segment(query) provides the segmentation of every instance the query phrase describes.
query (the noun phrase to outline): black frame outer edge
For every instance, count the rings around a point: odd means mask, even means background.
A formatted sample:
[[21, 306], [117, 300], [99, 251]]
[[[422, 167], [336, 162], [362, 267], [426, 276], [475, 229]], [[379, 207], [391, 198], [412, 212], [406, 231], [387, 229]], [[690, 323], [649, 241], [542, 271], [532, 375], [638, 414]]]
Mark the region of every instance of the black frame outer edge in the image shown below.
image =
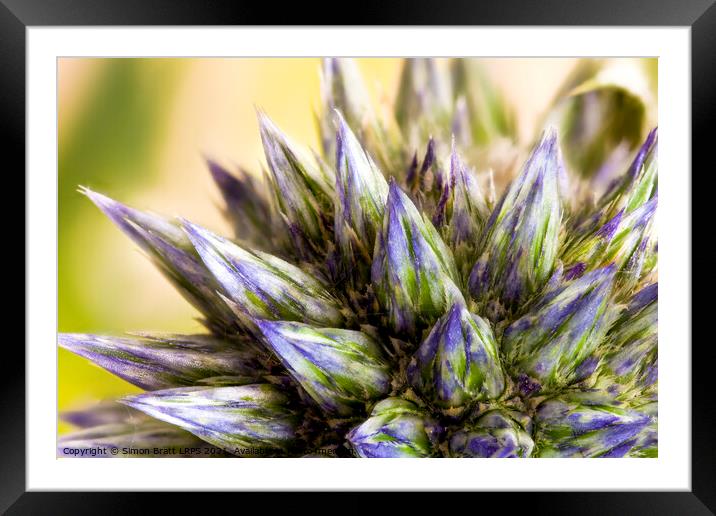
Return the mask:
[[[692, 170], [711, 170], [714, 160], [707, 149], [716, 115], [716, 80], [712, 72], [716, 59], [716, 7], [713, 0], [666, 0], [647, 2], [640, 0], [612, 0], [594, 1], [546, 0], [536, 3], [508, 0], [497, 2], [470, 0], [440, 2], [400, 0], [380, 3], [372, 1], [362, 2], [349, 19], [352, 25], [641, 25], [692, 26]], [[317, 1], [309, 8], [299, 4], [281, 5], [218, 0], [123, 0], [0, 0], [0, 63], [3, 71], [0, 92], [1, 136], [15, 171], [25, 169], [25, 27], [36, 25], [278, 25], [285, 23], [320, 25], [346, 22], [333, 15], [336, 5]], [[709, 384], [715, 352], [710, 340], [700, 339], [694, 326], [692, 353], [692, 492], [588, 493], [510, 493], [509, 498], [512, 507], [527, 506], [533, 512], [555, 514], [716, 514], [716, 447], [712, 444], [716, 419], [714, 400]], [[165, 513], [172, 509], [182, 514], [201, 501], [189, 493], [25, 493], [25, 370], [18, 366], [3, 368], [3, 387], [0, 393], [0, 510], [12, 514], [122, 514], [149, 506], [149, 497], [162, 504]], [[19, 338], [4, 347], [5, 364], [25, 364], [24, 350], [16, 344]], [[709, 303], [692, 304], [695, 322], [708, 316]], [[209, 493], [214, 501], [251, 495], [244, 493]], [[703, 258], [692, 254], [694, 271], [709, 270]], [[706, 217], [692, 217], [693, 234], [709, 234], [699, 230]], [[272, 508], [280, 509], [287, 499], [271, 494]], [[481, 506], [485, 496], [504, 496], [499, 493], [479, 493]], [[6, 174], [5, 182], [16, 180], [20, 174]], [[291, 505], [303, 493], [293, 493], [288, 500]], [[357, 508], [362, 501], [353, 492]], [[692, 207], [704, 206], [693, 199]], [[9, 230], [19, 231], [19, 223]], [[26, 257], [23, 245], [23, 265]]]

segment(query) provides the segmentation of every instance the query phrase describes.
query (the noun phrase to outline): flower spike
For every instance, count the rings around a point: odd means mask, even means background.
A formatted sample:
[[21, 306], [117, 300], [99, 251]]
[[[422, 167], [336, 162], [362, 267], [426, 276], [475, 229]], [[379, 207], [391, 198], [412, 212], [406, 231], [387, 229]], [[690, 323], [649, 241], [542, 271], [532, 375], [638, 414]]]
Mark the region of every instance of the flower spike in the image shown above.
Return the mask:
[[325, 285], [299, 268], [274, 256], [257, 251], [246, 250], [205, 229], [185, 221], [184, 227], [191, 241], [207, 267], [226, 292], [225, 300], [245, 327], [252, 330], [256, 319], [301, 321], [322, 326], [340, 326], [344, 320], [339, 303], [326, 289]]
[[506, 309], [517, 308], [544, 286], [551, 275], [557, 258], [560, 224], [562, 215], [559, 182], [564, 169], [558, 145], [556, 131], [548, 130], [534, 149], [518, 178], [510, 186], [488, 220], [485, 230], [482, 253], [472, 270], [469, 281], [470, 292], [477, 301], [484, 305], [499, 299]]
[[421, 216], [406, 194], [401, 191], [392, 178], [382, 228], [376, 244], [372, 268], [372, 281], [381, 306], [387, 310], [390, 324], [394, 330], [400, 333], [415, 334], [420, 326], [431, 324], [455, 302], [464, 300], [458, 286], [459, 278], [452, 254], [446, 246], [430, 221]]
[[266, 341], [296, 380], [325, 411], [344, 416], [350, 416], [365, 404], [390, 392], [389, 367], [377, 342], [367, 335], [357, 331], [327, 328], [314, 328], [305, 324], [280, 321], [259, 321], [257, 323]]

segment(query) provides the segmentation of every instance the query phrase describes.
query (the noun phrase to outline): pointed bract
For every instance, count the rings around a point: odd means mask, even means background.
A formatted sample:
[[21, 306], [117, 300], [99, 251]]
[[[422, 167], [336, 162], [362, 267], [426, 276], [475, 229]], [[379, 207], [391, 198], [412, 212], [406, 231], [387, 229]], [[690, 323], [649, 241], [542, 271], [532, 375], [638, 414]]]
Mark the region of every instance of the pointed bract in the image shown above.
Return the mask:
[[633, 446], [627, 455], [628, 457], [647, 458], [658, 458], [658, 401], [651, 401], [643, 405], [637, 407], [638, 411], [649, 416], [650, 420], [649, 424], [645, 427], [637, 437]]
[[482, 230], [489, 216], [486, 199], [480, 187], [476, 177], [467, 167], [458, 154], [454, 144], [450, 161], [450, 168], [449, 181], [445, 181], [442, 187], [443, 191], [433, 219], [435, 226], [442, 229], [446, 241], [453, 251], [457, 263], [462, 265], [460, 272], [465, 278], [470, 271], [468, 264], [474, 263], [479, 246], [479, 242]]
[[442, 430], [438, 423], [412, 402], [398, 398], [387, 398], [376, 405], [367, 420], [350, 431], [347, 435], [347, 439], [358, 456], [366, 458], [403, 458], [426, 457], [433, 455], [437, 452], [437, 446]]
[[515, 321], [505, 329], [502, 339], [502, 350], [510, 370], [524, 385], [531, 384], [530, 391], [548, 390], [566, 386], [579, 379], [578, 368], [595, 350], [604, 336], [611, 322], [610, 297], [616, 271], [614, 265], [585, 274], [579, 279], [546, 292], [529, 313]]
[[535, 420], [537, 430], [535, 440], [537, 444], [539, 457], [623, 457], [635, 446], [638, 436], [651, 421], [649, 415], [622, 407], [616, 404], [575, 393], [569, 393], [542, 402], [538, 408]]
[[264, 367], [251, 350], [239, 348], [236, 343], [230, 343], [208, 335], [146, 335], [134, 337], [117, 337], [86, 334], [60, 334], [58, 340], [60, 346], [89, 360], [119, 377], [145, 390], [151, 390], [192, 385], [202, 378], [225, 375], [259, 375]]
[[230, 306], [236, 315], [247, 328], [254, 328], [254, 319], [285, 320], [300, 321], [323, 326], [340, 326], [344, 320], [339, 303], [320, 281], [295, 266], [276, 257], [257, 251], [246, 250], [198, 226], [185, 222], [184, 227], [201, 258], [223, 288]]
[[349, 58], [324, 58], [321, 70], [321, 90], [324, 107], [320, 124], [325, 156], [335, 156], [335, 128], [332, 121], [334, 111], [339, 110], [345, 118], [346, 122], [356, 133], [362, 143], [385, 171], [399, 165], [402, 161], [401, 135], [395, 121], [379, 115], [373, 105], [356, 62]]
[[555, 130], [549, 130], [544, 133], [541, 140], [532, 153], [519, 176], [510, 186], [488, 220], [483, 238], [482, 253], [471, 273], [469, 281], [470, 292], [479, 303], [486, 304], [497, 299], [507, 308], [517, 308], [544, 286], [552, 273], [557, 257], [560, 225], [562, 214], [558, 183], [563, 167]]
[[328, 328], [314, 328], [304, 324], [281, 321], [277, 322], [259, 320], [257, 323], [267, 342], [293, 377], [308, 393], [323, 410], [333, 414], [348, 416], [360, 411], [366, 403], [386, 395], [390, 390], [390, 368], [378, 343], [362, 332], [349, 330]]
[[650, 131], [645, 140], [637, 152], [629, 168], [622, 176], [615, 179], [599, 200], [596, 208], [597, 214], [603, 218], [610, 218], [615, 216], [617, 212], [622, 211], [630, 213], [645, 203], [655, 195], [657, 190], [658, 174], [658, 130], [655, 128]]
[[565, 245], [561, 253], [562, 260], [571, 267], [579, 263], [583, 270], [589, 270], [612, 263], [616, 264], [620, 271], [619, 278], [620, 283], [626, 290], [630, 290], [643, 278], [645, 261], [651, 249], [648, 245], [654, 236], [653, 225], [658, 199], [656, 191], [651, 198], [629, 212], [625, 207], [602, 225], [583, 232], [575, 232]]
[[445, 408], [463, 407], [472, 402], [495, 399], [501, 395], [506, 384], [500, 361], [498, 344], [488, 323], [477, 315], [471, 314], [462, 304], [455, 304], [446, 315], [439, 319], [414, 355], [407, 371], [408, 381], [422, 396], [438, 407]]
[[337, 198], [335, 214], [335, 235], [343, 257], [344, 268], [349, 269], [362, 263], [368, 264], [360, 279], [365, 284], [369, 278], [369, 267], [377, 233], [381, 228], [388, 191], [388, 184], [370, 156], [366, 153], [338, 111], [335, 118], [338, 126], [336, 153], [337, 173], [336, 184]]
[[360, 131], [367, 125], [374, 124], [376, 118], [368, 92], [356, 63], [353, 59], [343, 58], [325, 58], [322, 63], [321, 85], [324, 104], [331, 110], [341, 110], [349, 125], [356, 128]]
[[274, 196], [278, 209], [283, 216], [299, 253], [307, 255], [319, 252], [332, 238], [330, 223], [333, 213], [333, 200], [335, 178], [330, 168], [320, 166], [315, 157], [290, 141], [263, 112], [259, 112], [258, 116], [262, 141], [274, 191]]
[[186, 387], [152, 392], [124, 398], [120, 401], [155, 418], [183, 428], [209, 443], [219, 447], [232, 454], [245, 456], [266, 455], [286, 452], [295, 445], [299, 418], [290, 398], [275, 386], [267, 384], [251, 384], [242, 386], [222, 387]]
[[464, 300], [458, 287], [459, 279], [453, 257], [430, 221], [422, 217], [408, 197], [400, 189], [392, 179], [382, 229], [377, 239], [372, 267], [372, 281], [381, 306], [388, 312], [388, 318], [393, 329], [400, 333], [415, 334], [420, 325], [430, 325], [455, 302]]

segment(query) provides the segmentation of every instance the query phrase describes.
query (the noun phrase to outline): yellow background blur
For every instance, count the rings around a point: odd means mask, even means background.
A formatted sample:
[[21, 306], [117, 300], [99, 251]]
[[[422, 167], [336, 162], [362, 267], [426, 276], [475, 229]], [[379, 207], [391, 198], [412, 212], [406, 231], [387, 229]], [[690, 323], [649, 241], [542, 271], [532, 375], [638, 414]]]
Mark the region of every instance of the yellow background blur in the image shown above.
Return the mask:
[[[255, 107], [262, 107], [283, 130], [300, 142], [319, 148], [313, 112], [319, 108], [319, 59], [61, 59], [59, 69], [59, 332], [119, 333], [134, 330], [201, 332], [203, 328], [194, 319], [198, 314], [180, 297], [130, 240], [119, 231], [75, 188], [82, 184], [136, 207], [167, 215], [179, 215], [228, 235], [229, 229], [219, 212], [220, 198], [205, 167], [202, 155], [210, 156], [229, 166], [237, 164], [256, 170], [263, 157], [255, 115]], [[550, 101], [576, 59], [484, 59], [489, 74], [517, 109], [520, 139], [529, 140]], [[138, 389], [62, 349], [58, 350], [58, 410], [78, 408], [94, 401], [138, 391]], [[393, 101], [402, 64], [400, 59], [359, 59], [359, 66], [375, 101]], [[62, 434], [69, 428], [61, 422], [59, 430]]]

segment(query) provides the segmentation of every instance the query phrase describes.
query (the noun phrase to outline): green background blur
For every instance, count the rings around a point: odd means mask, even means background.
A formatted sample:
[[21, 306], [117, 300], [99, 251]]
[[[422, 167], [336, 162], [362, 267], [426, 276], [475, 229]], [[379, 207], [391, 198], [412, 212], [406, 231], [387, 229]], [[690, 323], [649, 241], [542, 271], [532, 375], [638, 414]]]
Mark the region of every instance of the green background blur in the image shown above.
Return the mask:
[[[263, 156], [255, 116], [255, 107], [261, 107], [293, 138], [317, 149], [319, 143], [313, 115], [320, 105], [319, 59], [72, 59], [61, 59], [58, 68], [59, 206], [59, 332], [118, 333], [135, 330], [202, 332], [202, 327], [193, 319], [198, 315], [169, 285], [129, 239], [119, 232], [76, 188], [84, 185], [138, 208], [171, 216], [180, 215], [227, 235], [229, 228], [219, 214], [220, 198], [205, 168], [202, 155], [210, 156], [229, 166], [238, 164], [258, 171]], [[576, 59], [486, 59], [484, 64], [497, 84], [517, 109], [520, 139], [528, 141], [562, 81], [576, 63]], [[60, 348], [58, 352], [58, 407], [60, 411], [133, 392], [138, 389]], [[402, 64], [400, 59], [359, 59], [359, 65], [375, 102], [384, 105], [393, 101]], [[70, 429], [60, 422], [60, 434]], [[657, 60], [649, 60], [654, 72]]]

